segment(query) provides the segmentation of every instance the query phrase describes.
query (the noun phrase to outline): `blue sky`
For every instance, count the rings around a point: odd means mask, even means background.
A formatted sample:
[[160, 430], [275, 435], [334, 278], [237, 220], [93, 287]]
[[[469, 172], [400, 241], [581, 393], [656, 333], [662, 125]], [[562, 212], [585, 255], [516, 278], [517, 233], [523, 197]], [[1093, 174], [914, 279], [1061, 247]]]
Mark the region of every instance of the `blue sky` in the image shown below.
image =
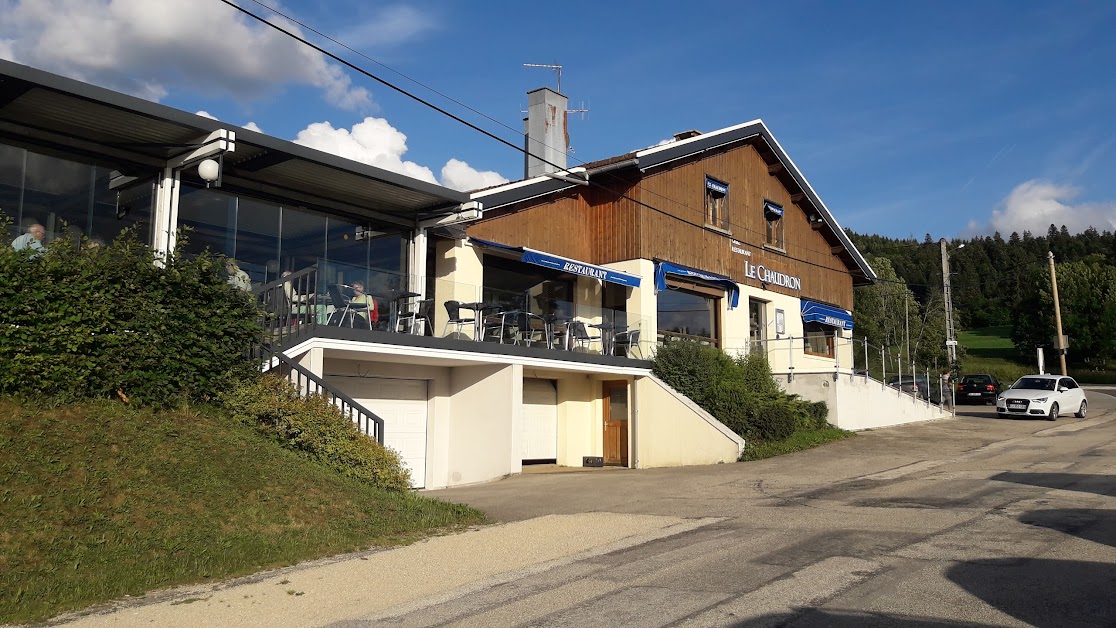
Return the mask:
[[[1044, 233], [1048, 224], [1116, 230], [1116, 80], [1116, 2], [947, 2], [931, 4], [882, 2], [567, 2], [553, 5], [517, 2], [434, 1], [408, 4], [349, 0], [284, 0], [281, 10], [496, 120], [483, 118], [345, 50], [331, 50], [515, 143], [529, 89], [556, 83], [550, 70], [522, 68], [523, 63], [562, 64], [562, 91], [591, 113], [571, 118], [572, 163], [594, 160], [655, 144], [684, 129], [709, 131], [762, 117], [844, 227], [898, 237], [954, 237], [1028, 229]], [[347, 72], [252, 23], [216, 0], [0, 0], [6, 26], [0, 24], [0, 56], [122, 90], [241, 125], [251, 122], [269, 134], [300, 141], [432, 180], [460, 186], [522, 177], [522, 155], [352, 72]], [[238, 0], [246, 8], [266, 16], [269, 11], [249, 0]]]

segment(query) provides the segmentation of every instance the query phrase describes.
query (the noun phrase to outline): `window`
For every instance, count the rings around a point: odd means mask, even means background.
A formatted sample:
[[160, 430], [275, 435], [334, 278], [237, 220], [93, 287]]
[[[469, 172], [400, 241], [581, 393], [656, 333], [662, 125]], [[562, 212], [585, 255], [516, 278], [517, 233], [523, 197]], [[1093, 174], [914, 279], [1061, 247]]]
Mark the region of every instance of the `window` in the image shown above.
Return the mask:
[[776, 248], [781, 250], [785, 249], [784, 230], [784, 211], [782, 207], [769, 201], [764, 201], [763, 210], [766, 227], [765, 232], [765, 245]]
[[706, 176], [705, 196], [706, 216], [706, 224], [721, 229], [729, 230], [727, 199], [729, 185]]
[[658, 292], [657, 315], [658, 341], [662, 342], [674, 340], [685, 340], [713, 346], [719, 346], [719, 335], [718, 314], [720, 310], [720, 297], [724, 295], [724, 291], [690, 284], [684, 284], [667, 279], [668, 290]]
[[824, 326], [820, 323], [812, 322], [806, 322], [804, 326], [805, 345], [804, 350], [806, 354], [828, 357], [834, 357], [834, 340], [835, 330], [830, 327]]
[[483, 282], [482, 301], [500, 304], [503, 310], [525, 310], [534, 314], [572, 316], [574, 312], [574, 295], [575, 277], [571, 274], [486, 253], [483, 260]]
[[767, 331], [768, 322], [767, 311], [767, 302], [751, 299], [749, 299], [749, 328], [750, 350], [754, 352], [760, 352], [762, 353], [766, 351], [765, 342], [768, 336]]

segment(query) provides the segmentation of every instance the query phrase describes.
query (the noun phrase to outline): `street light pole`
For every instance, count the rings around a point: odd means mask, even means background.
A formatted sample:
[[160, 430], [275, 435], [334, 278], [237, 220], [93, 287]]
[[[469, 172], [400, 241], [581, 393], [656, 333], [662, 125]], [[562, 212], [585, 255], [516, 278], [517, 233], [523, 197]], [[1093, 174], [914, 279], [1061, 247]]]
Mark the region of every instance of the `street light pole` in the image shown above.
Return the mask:
[[943, 295], [945, 304], [946, 328], [946, 341], [950, 372], [955, 371], [957, 362], [955, 329], [954, 325], [950, 275], [949, 256], [947, 248], [947, 242], [945, 238], [939, 240], [941, 253], [943, 280]]
[[1061, 318], [1060, 311], [1060, 305], [1053, 253], [1048, 250], [1048, 257], [1051, 275], [1052, 285], [1052, 293], [1054, 302], [1056, 329], [1056, 337], [1055, 341], [1056, 347], [1059, 357], [1062, 376], [1068, 376], [1066, 361]]

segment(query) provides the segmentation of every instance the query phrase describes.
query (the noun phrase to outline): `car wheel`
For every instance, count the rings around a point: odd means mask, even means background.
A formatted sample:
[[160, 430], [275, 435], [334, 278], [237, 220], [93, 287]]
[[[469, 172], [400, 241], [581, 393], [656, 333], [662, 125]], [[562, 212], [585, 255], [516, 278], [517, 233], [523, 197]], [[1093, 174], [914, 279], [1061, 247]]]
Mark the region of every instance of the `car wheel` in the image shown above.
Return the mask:
[[1079, 410], [1075, 414], [1076, 418], [1082, 419], [1085, 418], [1087, 409], [1087, 403], [1084, 399], [1081, 403]]
[[1047, 420], [1051, 421], [1055, 421], [1058, 417], [1060, 413], [1060, 409], [1057, 403], [1053, 403], [1051, 407], [1050, 412], [1047, 418]]

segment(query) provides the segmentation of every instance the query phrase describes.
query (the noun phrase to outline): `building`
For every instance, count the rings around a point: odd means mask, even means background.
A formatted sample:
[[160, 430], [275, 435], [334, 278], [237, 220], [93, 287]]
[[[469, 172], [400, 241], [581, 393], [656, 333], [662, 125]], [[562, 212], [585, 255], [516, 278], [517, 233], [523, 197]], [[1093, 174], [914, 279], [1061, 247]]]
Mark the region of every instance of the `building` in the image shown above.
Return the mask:
[[[352, 399], [384, 421], [373, 435], [402, 453], [418, 487], [435, 488], [490, 480], [520, 472], [525, 463], [604, 464], [643, 467], [734, 461], [744, 442], [719, 422], [653, 377], [648, 359], [658, 341], [678, 338], [706, 342], [732, 351], [765, 349], [785, 371], [831, 375], [852, 365], [846, 349], [833, 342], [848, 325], [852, 285], [873, 280], [870, 269], [760, 121], [573, 169], [527, 163], [553, 172], [469, 195], [227, 124], [0, 60], [0, 207], [13, 221], [10, 237], [38, 222], [52, 237], [111, 239], [131, 227], [158, 250], [192, 254], [207, 249], [234, 259], [248, 275], [265, 311], [270, 349], [325, 389]], [[532, 137], [565, 129], [550, 89], [532, 93], [534, 115], [551, 116]], [[789, 346], [784, 365], [778, 340], [806, 337], [807, 348]]]

